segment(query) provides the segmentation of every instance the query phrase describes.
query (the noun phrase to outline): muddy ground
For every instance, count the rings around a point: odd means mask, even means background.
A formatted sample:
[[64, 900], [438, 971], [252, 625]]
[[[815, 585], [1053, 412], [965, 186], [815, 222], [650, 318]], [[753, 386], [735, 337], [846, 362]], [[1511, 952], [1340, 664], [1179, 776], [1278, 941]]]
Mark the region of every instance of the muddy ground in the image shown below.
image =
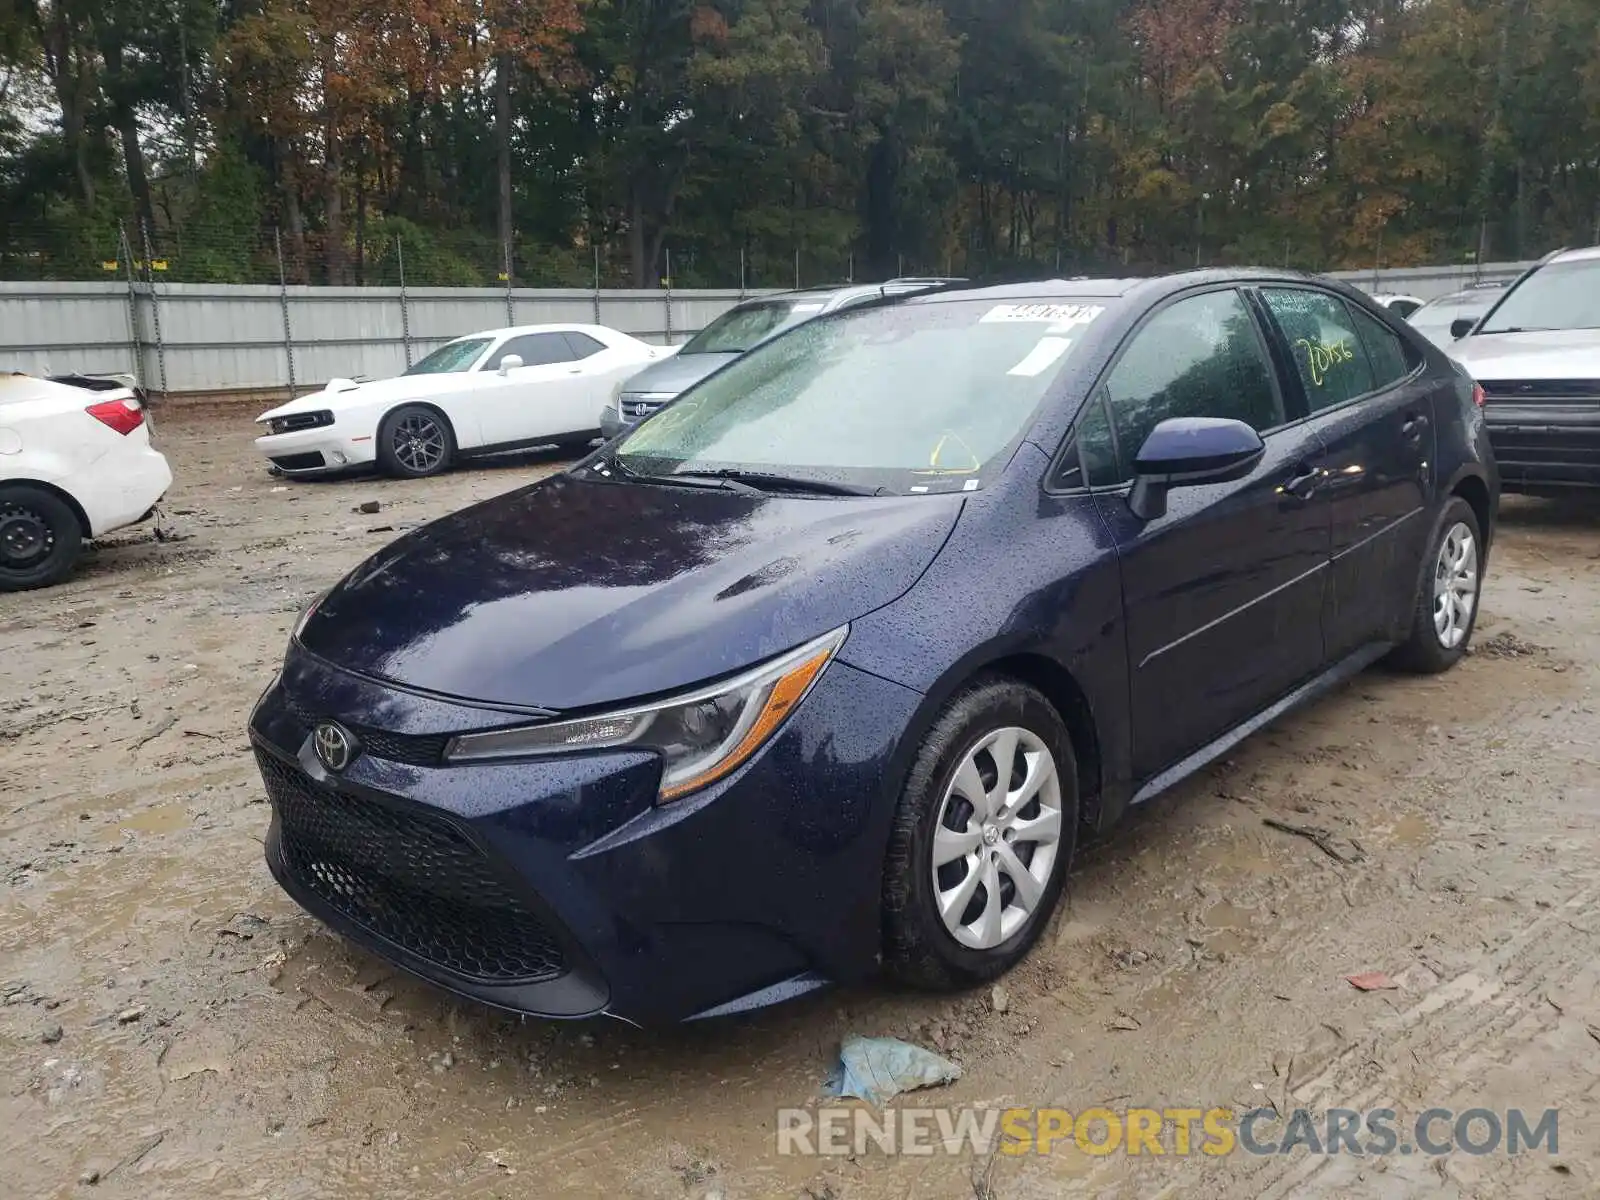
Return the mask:
[[[875, 990], [836, 992], [736, 1021], [664, 1032], [518, 1021], [446, 999], [332, 937], [278, 892], [260, 858], [267, 811], [243, 733], [247, 709], [271, 677], [295, 613], [310, 596], [405, 527], [536, 478], [562, 465], [536, 454], [418, 484], [365, 480], [290, 485], [266, 477], [249, 444], [249, 411], [165, 412], [156, 427], [179, 480], [167, 503], [184, 541], [132, 531], [93, 551], [72, 582], [0, 603], [0, 1196], [329, 1197], [543, 1196], [888, 1198], [1110, 1196], [1555, 1196], [1600, 1194], [1600, 720], [1600, 508], [1509, 500], [1484, 599], [1476, 654], [1445, 678], [1411, 679], [1376, 671], [1277, 725], [1079, 855], [1065, 912], [1003, 993], [924, 999]], [[965, 1069], [960, 1082], [901, 1104], [1279, 1106], [1560, 1108], [1559, 1152], [1475, 1157], [1094, 1158], [1068, 1148], [1048, 1156], [787, 1158], [775, 1154], [775, 1111], [813, 1103], [844, 1033], [897, 1035], [941, 1047]], [[1360, 993], [1345, 975], [1385, 971], [1400, 987]], [[1329, 831], [1323, 845], [1265, 824], [1266, 819]]]

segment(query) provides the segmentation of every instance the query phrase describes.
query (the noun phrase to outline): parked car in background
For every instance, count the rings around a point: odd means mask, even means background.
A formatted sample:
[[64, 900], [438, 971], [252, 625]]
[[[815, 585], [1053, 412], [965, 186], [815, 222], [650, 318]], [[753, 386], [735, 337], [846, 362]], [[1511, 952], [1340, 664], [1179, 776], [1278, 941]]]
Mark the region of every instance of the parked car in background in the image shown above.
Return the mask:
[[1432, 300], [1415, 311], [1407, 318], [1412, 325], [1435, 345], [1448, 351], [1455, 338], [1450, 329], [1460, 320], [1467, 319], [1475, 321], [1484, 314], [1507, 285], [1503, 282], [1482, 282]]
[[608, 327], [578, 324], [549, 324], [487, 331], [459, 338], [433, 351], [400, 376], [376, 381], [333, 380], [323, 389], [263, 413], [256, 421], [266, 429], [255, 444], [274, 466], [288, 476], [327, 474], [375, 463], [386, 472], [399, 477], [429, 476], [447, 468], [456, 457], [544, 444], [581, 449], [598, 436], [598, 416], [619, 383], [646, 364], [673, 356], [673, 348], [654, 346]]
[[142, 395], [130, 380], [76, 376], [43, 379], [21, 374], [0, 374], [0, 592], [46, 586], [62, 580], [78, 561], [84, 541], [147, 519], [173, 480], [166, 458], [152, 446]]
[[1420, 298], [1406, 294], [1384, 293], [1374, 293], [1370, 298], [1376, 303], [1388, 309], [1401, 318], [1407, 318], [1424, 304]]
[[407, 969], [459, 994], [524, 1013], [660, 1022], [733, 1013], [878, 971], [927, 989], [963, 988], [996, 977], [1021, 959], [1050, 919], [1082, 829], [1102, 829], [1288, 711], [1386, 655], [1413, 671], [1443, 672], [1462, 658], [1471, 639], [1499, 495], [1473, 382], [1396, 318], [1344, 286], [1283, 273], [1206, 271], [1162, 278], [954, 288], [836, 312], [763, 343], [573, 469], [410, 532], [349, 573], [297, 621], [281, 671], [252, 712], [249, 731], [273, 811], [265, 857], [282, 886], [317, 917]]
[[1538, 493], [1600, 487], [1600, 247], [1560, 251], [1545, 257], [1504, 291], [1481, 318], [1462, 316], [1455, 320], [1450, 354], [1473, 374], [1487, 395], [1486, 420], [1506, 490]]
[[686, 389], [756, 345], [809, 319], [885, 296], [901, 295], [962, 281], [939, 277], [904, 277], [883, 283], [814, 288], [754, 298], [734, 306], [682, 345], [674, 359], [651, 366], [625, 382], [601, 416], [601, 434], [609, 439], [672, 401]]

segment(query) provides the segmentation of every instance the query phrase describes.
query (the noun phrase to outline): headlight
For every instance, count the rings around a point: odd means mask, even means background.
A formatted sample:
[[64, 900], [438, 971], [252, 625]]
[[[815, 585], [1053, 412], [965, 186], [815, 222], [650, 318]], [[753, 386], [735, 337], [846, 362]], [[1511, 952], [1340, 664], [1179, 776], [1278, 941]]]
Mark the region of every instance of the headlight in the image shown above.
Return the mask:
[[333, 588], [329, 587], [324, 589], [315, 596], [300, 613], [292, 629], [291, 640], [298, 642], [306, 626], [317, 609]]
[[656, 751], [665, 759], [658, 801], [671, 801], [710, 784], [734, 771], [763, 745], [804, 698], [847, 636], [847, 625], [730, 680], [661, 701], [607, 714], [541, 725], [456, 736], [446, 749], [446, 759], [457, 763], [561, 754], [593, 749], [631, 747]]

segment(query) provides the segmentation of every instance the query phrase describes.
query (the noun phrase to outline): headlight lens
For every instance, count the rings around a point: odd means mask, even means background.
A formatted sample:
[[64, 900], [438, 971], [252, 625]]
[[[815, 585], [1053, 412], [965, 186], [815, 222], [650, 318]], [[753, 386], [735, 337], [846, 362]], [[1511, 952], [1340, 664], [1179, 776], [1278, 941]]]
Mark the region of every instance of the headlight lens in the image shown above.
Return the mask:
[[847, 625], [730, 680], [658, 702], [608, 714], [542, 725], [455, 736], [446, 750], [447, 760], [458, 763], [551, 755], [591, 749], [631, 747], [656, 751], [665, 760], [658, 801], [665, 803], [696, 791], [730, 774], [760, 748], [804, 698], [846, 638]]

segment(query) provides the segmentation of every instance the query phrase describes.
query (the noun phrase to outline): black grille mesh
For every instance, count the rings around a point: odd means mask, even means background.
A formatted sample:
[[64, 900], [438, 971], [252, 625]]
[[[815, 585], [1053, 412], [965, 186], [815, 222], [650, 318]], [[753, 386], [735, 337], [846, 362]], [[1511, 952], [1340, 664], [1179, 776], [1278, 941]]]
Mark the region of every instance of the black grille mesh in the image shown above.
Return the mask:
[[300, 771], [259, 750], [256, 755], [279, 823], [283, 862], [295, 879], [333, 909], [377, 937], [455, 975], [473, 981], [499, 984], [540, 982], [566, 973], [565, 959], [549, 927], [505, 880], [486, 856], [447, 821], [419, 807], [402, 802], [391, 804], [319, 787]]

